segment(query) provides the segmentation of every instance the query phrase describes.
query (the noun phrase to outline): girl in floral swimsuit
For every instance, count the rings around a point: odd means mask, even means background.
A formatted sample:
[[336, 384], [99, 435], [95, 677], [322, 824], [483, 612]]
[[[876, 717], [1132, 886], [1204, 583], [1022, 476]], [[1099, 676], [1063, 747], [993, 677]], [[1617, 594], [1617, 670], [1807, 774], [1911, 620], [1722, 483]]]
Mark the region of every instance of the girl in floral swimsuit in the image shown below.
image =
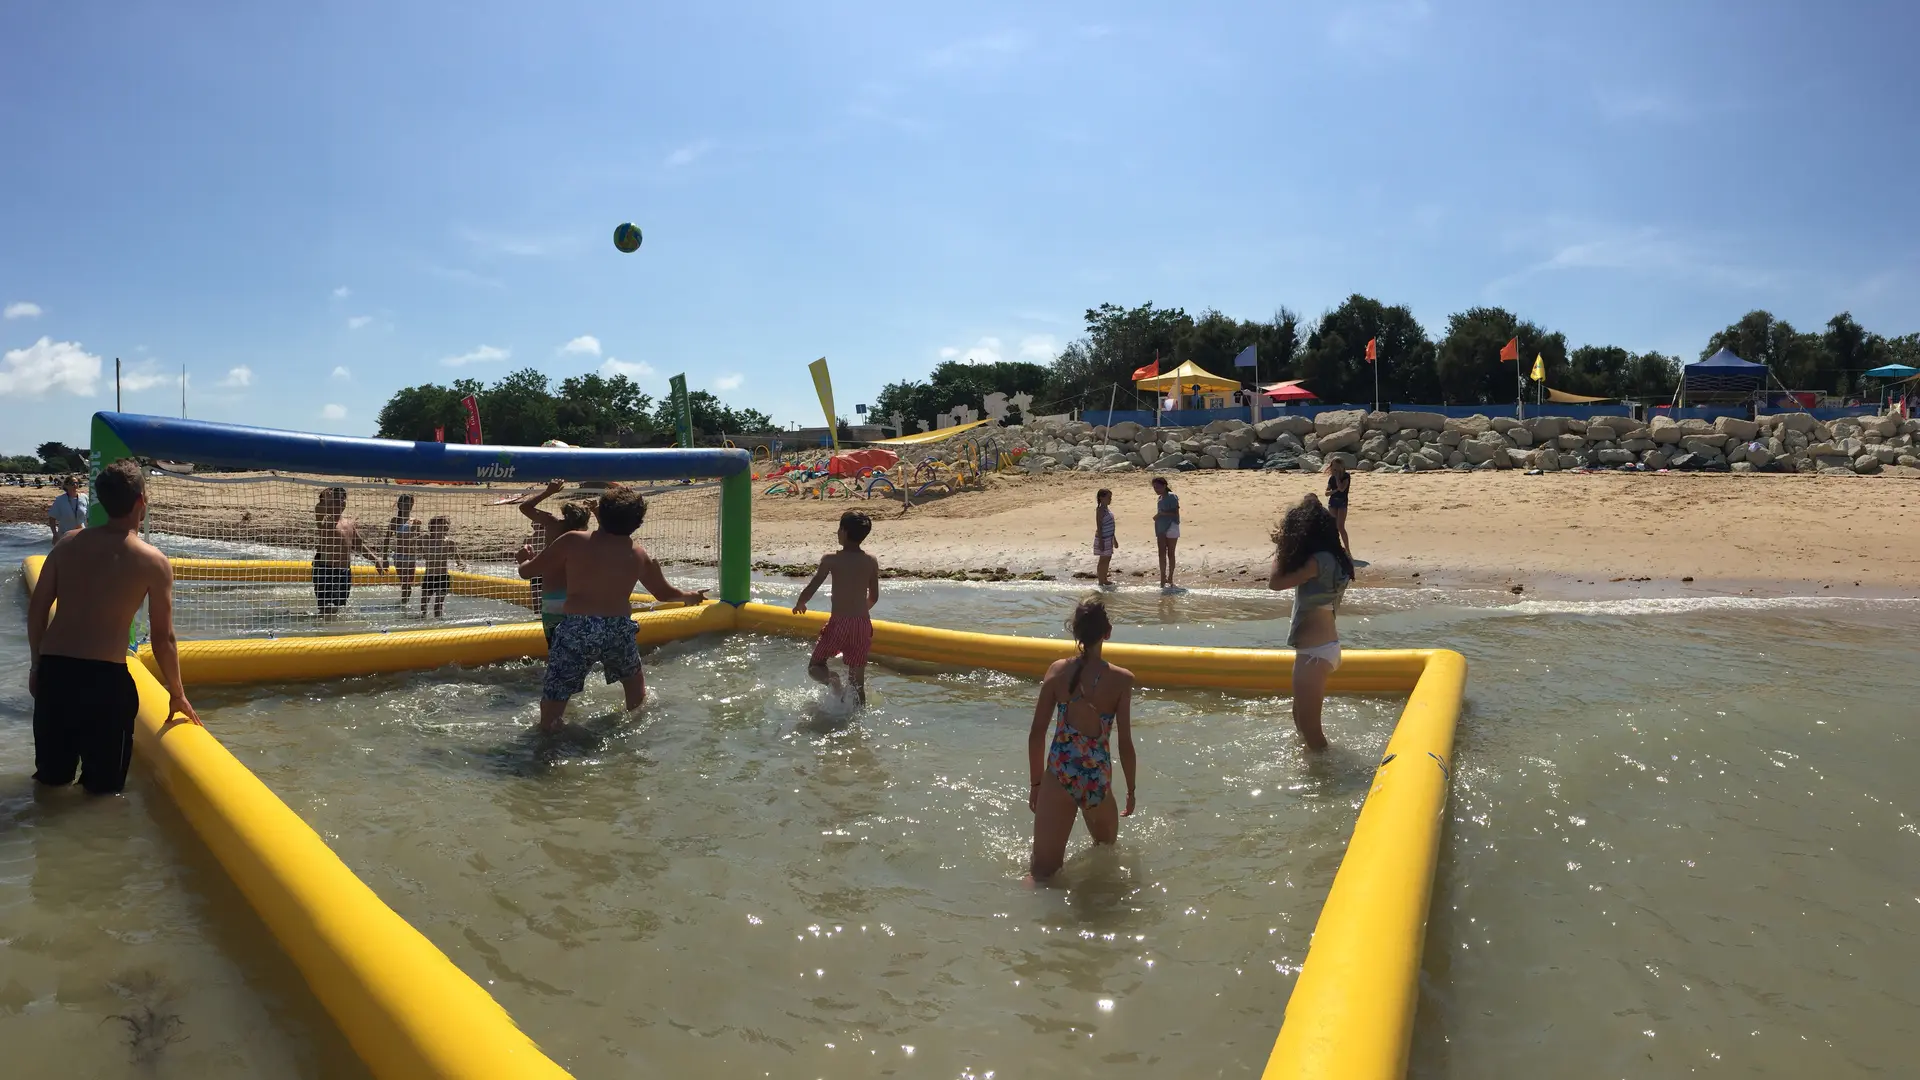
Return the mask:
[[[1120, 817], [1134, 813], [1136, 761], [1130, 730], [1131, 671], [1106, 663], [1101, 650], [1113, 627], [1100, 598], [1088, 598], [1077, 606], [1069, 627], [1081, 650], [1077, 659], [1055, 661], [1043, 682], [1029, 735], [1028, 753], [1032, 783], [1029, 806], [1036, 816], [1029, 882], [1046, 880], [1061, 868], [1076, 816], [1083, 817], [1096, 845], [1116, 841]], [[1119, 755], [1128, 790], [1123, 813], [1111, 796], [1112, 761], [1108, 738], [1118, 729]], [[1050, 744], [1046, 733], [1050, 718], [1056, 725]]]

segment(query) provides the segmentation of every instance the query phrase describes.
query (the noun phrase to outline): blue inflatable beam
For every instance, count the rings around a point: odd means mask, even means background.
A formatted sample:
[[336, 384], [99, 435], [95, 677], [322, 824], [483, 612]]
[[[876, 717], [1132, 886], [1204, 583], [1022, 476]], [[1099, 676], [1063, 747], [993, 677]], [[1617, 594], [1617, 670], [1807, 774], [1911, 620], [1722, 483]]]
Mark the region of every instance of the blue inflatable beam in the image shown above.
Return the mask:
[[[95, 429], [106, 428], [130, 455], [229, 468], [420, 480], [541, 482], [551, 478], [610, 481], [661, 481], [688, 478], [723, 478], [747, 473], [751, 466], [750, 452], [739, 449], [590, 449], [472, 445], [348, 437], [135, 414], [96, 412]], [[96, 437], [94, 452], [104, 450]]]

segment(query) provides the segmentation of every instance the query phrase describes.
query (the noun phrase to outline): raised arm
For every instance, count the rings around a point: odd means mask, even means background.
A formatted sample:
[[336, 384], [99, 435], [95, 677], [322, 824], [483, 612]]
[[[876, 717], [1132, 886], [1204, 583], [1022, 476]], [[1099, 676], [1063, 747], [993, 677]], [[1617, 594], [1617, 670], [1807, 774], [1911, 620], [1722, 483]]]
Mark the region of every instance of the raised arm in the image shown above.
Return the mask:
[[805, 614], [808, 601], [813, 597], [819, 588], [829, 575], [831, 568], [827, 559], [823, 557], [814, 576], [803, 590], [792, 609], [794, 614]]
[[149, 586], [148, 599], [152, 650], [170, 699], [167, 721], [171, 721], [175, 715], [181, 715], [198, 726], [201, 722], [185, 694], [179, 667], [176, 633], [173, 618], [173, 574], [171, 563], [163, 556], [155, 552], [154, 582]]
[[1060, 661], [1050, 667], [1040, 689], [1031, 723], [1027, 747], [1029, 760], [1030, 782], [1029, 809], [1037, 813], [1037, 794], [1045, 775], [1045, 760], [1048, 723], [1056, 707], [1056, 694], [1054, 688], [1054, 675], [1064, 661]]
[[640, 551], [639, 581], [657, 601], [676, 601], [684, 603], [698, 603], [705, 599], [706, 590], [685, 591], [673, 586], [667, 582], [657, 562], [648, 554]]
[[549, 511], [540, 508], [539, 504], [546, 499], [558, 493], [564, 485], [564, 481], [557, 479], [549, 481], [545, 488], [533, 497], [519, 504], [518, 510], [529, 519], [543, 526], [551, 526], [561, 524], [561, 519]]
[[1131, 739], [1130, 718], [1132, 683], [1130, 679], [1119, 701], [1116, 716], [1116, 732], [1119, 742], [1119, 754], [1127, 789], [1127, 797], [1122, 816], [1132, 816], [1135, 807], [1136, 767], [1136, 752]]
[[1271, 590], [1281, 590], [1293, 588], [1316, 576], [1318, 569], [1315, 560], [1309, 559], [1300, 567], [1290, 572], [1282, 573], [1279, 556], [1277, 552], [1274, 557], [1268, 583]]

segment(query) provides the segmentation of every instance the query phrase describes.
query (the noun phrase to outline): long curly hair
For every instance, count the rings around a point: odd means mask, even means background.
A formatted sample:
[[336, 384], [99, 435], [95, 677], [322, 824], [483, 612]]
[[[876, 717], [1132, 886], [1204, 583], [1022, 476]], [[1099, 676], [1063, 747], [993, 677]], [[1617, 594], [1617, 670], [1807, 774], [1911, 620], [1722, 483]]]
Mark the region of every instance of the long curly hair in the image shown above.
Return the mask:
[[1334, 556], [1348, 579], [1354, 578], [1354, 566], [1340, 539], [1338, 525], [1331, 513], [1315, 494], [1308, 494], [1297, 504], [1289, 509], [1269, 535], [1276, 547], [1281, 572], [1286, 573], [1299, 569], [1317, 552], [1324, 551]]

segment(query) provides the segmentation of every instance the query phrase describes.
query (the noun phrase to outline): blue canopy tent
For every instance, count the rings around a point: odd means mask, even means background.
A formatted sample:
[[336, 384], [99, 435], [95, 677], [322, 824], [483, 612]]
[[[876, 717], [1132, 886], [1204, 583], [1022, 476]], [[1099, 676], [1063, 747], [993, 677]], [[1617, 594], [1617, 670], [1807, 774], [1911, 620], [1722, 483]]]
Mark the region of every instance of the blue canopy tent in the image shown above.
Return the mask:
[[1706, 359], [1684, 367], [1679, 394], [1682, 405], [1688, 398], [1719, 397], [1747, 398], [1760, 389], [1766, 380], [1766, 365], [1745, 361], [1724, 347]]

